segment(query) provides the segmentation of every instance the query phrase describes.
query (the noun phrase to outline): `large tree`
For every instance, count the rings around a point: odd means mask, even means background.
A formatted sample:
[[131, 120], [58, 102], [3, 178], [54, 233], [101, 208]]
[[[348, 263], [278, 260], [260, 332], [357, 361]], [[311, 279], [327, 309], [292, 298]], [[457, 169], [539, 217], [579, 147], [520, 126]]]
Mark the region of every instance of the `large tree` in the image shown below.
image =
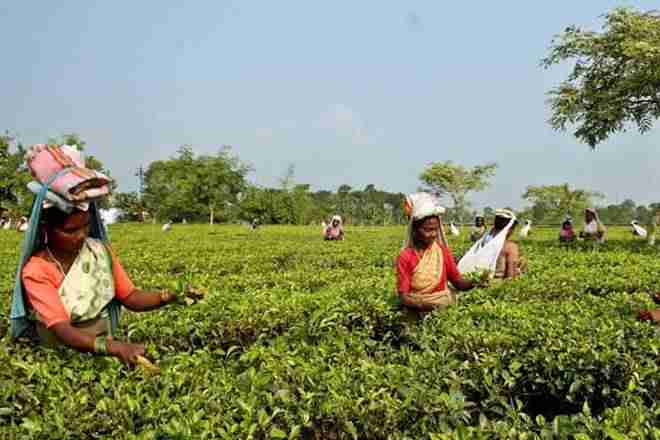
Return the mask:
[[453, 216], [458, 220], [466, 220], [470, 215], [467, 210], [469, 204], [467, 200], [467, 195], [472, 192], [483, 191], [489, 184], [489, 179], [494, 176], [497, 166], [496, 162], [482, 165], [478, 165], [470, 169], [458, 164], [455, 164], [451, 161], [431, 163], [419, 176], [424, 185], [424, 189], [440, 197], [448, 196], [453, 202]]
[[178, 155], [168, 160], [157, 161], [150, 164], [145, 176], [144, 202], [150, 212], [162, 220], [200, 219], [206, 216], [211, 224], [218, 218], [225, 220], [236, 217], [239, 203], [238, 196], [246, 187], [245, 178], [250, 168], [233, 155], [228, 147], [221, 148], [217, 154], [196, 156], [191, 146], [183, 146], [178, 151]]
[[568, 215], [578, 218], [584, 209], [589, 206], [597, 200], [603, 198], [602, 193], [580, 189], [571, 189], [568, 183], [558, 185], [528, 186], [522, 198], [532, 204], [531, 209], [531, 214], [536, 223], [545, 222], [558, 222]]
[[630, 125], [636, 125], [640, 132], [647, 132], [660, 115], [660, 12], [643, 12], [626, 8], [618, 8], [605, 15], [605, 22], [601, 32], [595, 32], [571, 25], [553, 40], [548, 56], [541, 61], [546, 68], [570, 60], [573, 66], [568, 78], [549, 93], [552, 112], [549, 122], [554, 129], [565, 130], [570, 126], [575, 126], [574, 136], [593, 148], [613, 134], [624, 130]]

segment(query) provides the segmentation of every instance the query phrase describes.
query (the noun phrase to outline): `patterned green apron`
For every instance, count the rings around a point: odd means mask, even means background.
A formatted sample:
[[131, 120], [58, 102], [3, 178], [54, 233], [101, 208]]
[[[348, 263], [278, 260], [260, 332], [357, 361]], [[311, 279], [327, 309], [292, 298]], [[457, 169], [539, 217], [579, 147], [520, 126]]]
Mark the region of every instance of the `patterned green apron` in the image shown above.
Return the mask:
[[[99, 335], [110, 334], [110, 322], [106, 308], [115, 296], [115, 288], [112, 267], [112, 259], [105, 245], [99, 240], [88, 238], [71, 267], [58, 291], [62, 303], [69, 314], [72, 325], [76, 327], [85, 333], [95, 336]], [[59, 342], [54, 334], [39, 322], [37, 329], [41, 342], [48, 344], [53, 344]]]

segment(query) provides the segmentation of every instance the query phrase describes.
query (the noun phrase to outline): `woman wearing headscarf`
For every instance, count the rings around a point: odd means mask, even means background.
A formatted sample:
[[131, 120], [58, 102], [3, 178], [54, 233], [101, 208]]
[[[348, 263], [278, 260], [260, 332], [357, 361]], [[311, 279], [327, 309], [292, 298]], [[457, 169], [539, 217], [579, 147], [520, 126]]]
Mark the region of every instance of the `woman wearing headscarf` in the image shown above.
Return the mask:
[[148, 292], [135, 288], [109, 244], [96, 202], [109, 194], [110, 179], [98, 172], [84, 168], [83, 160], [74, 146], [36, 145], [27, 154], [27, 165], [36, 181], [30, 183], [29, 188], [37, 192], [18, 270], [11, 310], [12, 334], [14, 338], [36, 334], [40, 342], [47, 344], [62, 344], [80, 351], [114, 356], [127, 364], [135, 364], [144, 353], [144, 345], [113, 340], [118, 324], [121, 305], [133, 311], [144, 311], [156, 309], [176, 300], [175, 294], [163, 292]]
[[519, 246], [515, 241], [511, 240], [514, 231], [518, 224], [518, 220], [513, 212], [507, 209], [500, 209], [496, 211], [493, 227], [489, 233], [493, 238], [501, 233], [506, 234], [506, 239], [497, 259], [494, 278], [499, 279], [511, 279], [516, 278], [527, 271], [527, 259], [521, 254]]
[[585, 222], [583, 230], [580, 234], [580, 237], [587, 241], [595, 241], [601, 243], [605, 242], [607, 230], [600, 220], [596, 211], [594, 208], [587, 208], [585, 211]]
[[338, 214], [332, 217], [331, 224], [327, 226], [324, 233], [324, 240], [344, 240], [344, 233], [343, 228], [342, 219]]
[[568, 216], [562, 224], [559, 235], [559, 242], [571, 242], [575, 241], [576, 237], [575, 232], [573, 228], [572, 219]]
[[487, 229], [485, 223], [485, 218], [479, 215], [475, 217], [475, 225], [471, 228], [470, 239], [473, 242], [475, 242], [481, 238], [485, 234]]
[[416, 193], [407, 197], [405, 203], [405, 211], [410, 220], [408, 227], [405, 246], [401, 251], [396, 261], [397, 273], [397, 289], [402, 305], [414, 310], [424, 312], [430, 311], [436, 308], [444, 308], [451, 304], [456, 302], [456, 295], [449, 290], [447, 282], [451, 283], [453, 287], [461, 291], [468, 290], [474, 287], [473, 283], [461, 276], [447, 243], [442, 224], [441, 216], [445, 210], [439, 205], [434, 197], [426, 193]]
[[460, 260], [458, 266], [459, 270], [464, 273], [473, 272], [484, 272], [491, 275], [496, 279], [515, 278], [526, 270], [526, 260], [521, 256], [518, 245], [510, 239], [517, 224], [517, 220], [513, 212], [507, 209], [497, 209], [496, 213], [493, 228], [473, 245]]
[[28, 219], [25, 217], [21, 217], [16, 226], [16, 230], [19, 232], [26, 232], [28, 227]]

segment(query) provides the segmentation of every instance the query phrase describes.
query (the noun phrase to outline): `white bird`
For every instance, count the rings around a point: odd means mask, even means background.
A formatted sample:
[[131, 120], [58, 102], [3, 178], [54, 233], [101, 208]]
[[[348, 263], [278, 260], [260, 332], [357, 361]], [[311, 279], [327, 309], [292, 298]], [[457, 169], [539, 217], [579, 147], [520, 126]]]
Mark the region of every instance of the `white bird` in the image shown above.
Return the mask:
[[529, 220], [527, 220], [519, 235], [523, 238], [528, 237], [531, 227], [532, 222]]
[[8, 230], [11, 229], [11, 225], [12, 223], [11, 219], [9, 219], [4, 223], [3, 228], [4, 230]]
[[170, 231], [172, 227], [172, 223], [173, 222], [169, 221], [167, 223], [163, 225], [162, 230], [164, 232]]
[[455, 225], [452, 221], [450, 224], [450, 233], [454, 236], [458, 236], [460, 235], [460, 231]]

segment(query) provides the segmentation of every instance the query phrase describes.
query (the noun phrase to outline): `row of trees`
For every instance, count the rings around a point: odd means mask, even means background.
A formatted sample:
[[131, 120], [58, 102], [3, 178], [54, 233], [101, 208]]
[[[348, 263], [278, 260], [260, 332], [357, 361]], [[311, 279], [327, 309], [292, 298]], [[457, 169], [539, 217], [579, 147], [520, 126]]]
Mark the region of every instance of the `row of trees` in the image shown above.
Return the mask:
[[632, 199], [627, 199], [619, 204], [603, 205], [605, 197], [602, 193], [580, 189], [573, 189], [567, 184], [560, 185], [529, 186], [522, 197], [526, 201], [532, 205], [519, 213], [521, 217], [532, 220], [537, 223], [559, 223], [568, 215], [576, 219], [582, 218], [584, 209], [588, 207], [598, 207], [599, 216], [602, 221], [609, 224], [626, 224], [635, 219], [642, 223], [649, 223], [652, 219], [656, 209], [660, 208], [660, 203], [652, 203], [647, 206], [636, 204]]
[[336, 213], [341, 213], [347, 221], [358, 224], [382, 224], [399, 223], [403, 221], [401, 211], [404, 195], [381, 191], [369, 184], [362, 190], [356, 190], [347, 185], [340, 186], [336, 192], [326, 191], [311, 192], [310, 185], [295, 182], [295, 169], [290, 166], [276, 188], [265, 188], [250, 184], [245, 178], [252, 169], [232, 153], [230, 147], [224, 147], [215, 155], [195, 155], [191, 147], [183, 146], [173, 158], [151, 163], [144, 176], [144, 193], [121, 193], [114, 196], [113, 205], [126, 213], [127, 220], [139, 220], [142, 212], [146, 212], [156, 221], [167, 221], [227, 222], [250, 221], [256, 218], [266, 224], [296, 224], [300, 225], [318, 223]]
[[[400, 208], [404, 195], [377, 190], [372, 184], [359, 191], [343, 184], [336, 192], [325, 191], [311, 192], [308, 185], [295, 183], [293, 168], [283, 177], [279, 188], [259, 188], [247, 183], [246, 176], [250, 169], [224, 148], [215, 155], [196, 156], [190, 147], [183, 147], [175, 158], [152, 163], [146, 173], [144, 194], [117, 193], [112, 203], [126, 212], [129, 219], [141, 219], [143, 212], [149, 212], [155, 219], [227, 221], [246, 220], [257, 217], [268, 223], [308, 224], [338, 212], [354, 223], [397, 223], [402, 221]], [[546, 69], [568, 61], [573, 66], [568, 77], [549, 93], [551, 109], [550, 125], [559, 131], [575, 127], [574, 136], [593, 147], [631, 125], [646, 133], [660, 116], [660, 13], [618, 7], [606, 15], [601, 33], [570, 25], [552, 41], [548, 55], [540, 62]], [[470, 169], [447, 162], [431, 163], [420, 176], [424, 189], [451, 200], [453, 207], [449, 215], [455, 221], [468, 221], [474, 214], [467, 200], [469, 193], [484, 190], [497, 169], [495, 164], [480, 165]], [[564, 185], [529, 187], [522, 196], [531, 206], [520, 214], [537, 222], [559, 222], [567, 213], [577, 217], [583, 207], [604, 200], [601, 194]], [[8, 211], [12, 218], [28, 212], [31, 198], [24, 186], [29, 178], [22, 165], [24, 149], [7, 134], [0, 136], [0, 212]], [[602, 207], [601, 216], [606, 222], [623, 223], [634, 217], [644, 222], [656, 205], [638, 206], [630, 199], [621, 204]], [[48, 142], [75, 144], [84, 149], [85, 144], [77, 135], [66, 135]], [[102, 164], [91, 156], [86, 158], [88, 167], [103, 170]]]
[[[190, 146], [183, 146], [173, 158], [152, 162], [144, 175], [144, 190], [142, 194], [134, 192], [125, 193], [117, 192], [103, 206], [120, 208], [126, 221], [142, 221], [149, 217], [154, 221], [227, 222], [251, 221], [256, 218], [267, 224], [317, 224], [336, 213], [341, 214], [348, 223], [369, 225], [398, 224], [405, 222], [402, 207], [405, 195], [378, 190], [372, 183], [359, 190], [343, 184], [335, 192], [325, 190], [312, 192], [309, 185], [295, 182], [295, 170], [292, 165], [282, 177], [277, 188], [264, 188], [251, 184], [246, 180], [251, 168], [232, 153], [230, 147], [222, 147], [216, 154], [196, 155]], [[529, 205], [518, 212], [519, 216], [537, 223], [554, 224], [561, 222], [567, 215], [580, 219], [585, 206], [598, 206], [602, 220], [608, 223], [627, 223], [634, 219], [643, 222], [649, 221], [659, 204], [638, 207], [633, 200], [626, 200], [622, 203], [603, 206], [604, 194], [562, 185], [528, 186], [521, 198]], [[496, 164], [477, 165], [471, 169], [448, 161], [429, 164], [419, 176], [423, 190], [429, 191], [451, 203], [446, 219], [459, 223], [471, 222], [477, 212], [470, 208], [468, 194], [486, 189], [497, 168]], [[29, 214], [32, 196], [26, 188], [29, 176], [23, 162], [25, 148], [19, 143], [14, 145], [13, 139], [7, 135], [0, 137], [0, 209], [13, 218]], [[75, 144], [84, 149], [85, 143], [76, 135], [67, 135], [50, 141]], [[87, 156], [86, 165], [109, 174], [95, 157]], [[482, 213], [489, 217], [493, 217], [494, 209], [488, 206]]]

